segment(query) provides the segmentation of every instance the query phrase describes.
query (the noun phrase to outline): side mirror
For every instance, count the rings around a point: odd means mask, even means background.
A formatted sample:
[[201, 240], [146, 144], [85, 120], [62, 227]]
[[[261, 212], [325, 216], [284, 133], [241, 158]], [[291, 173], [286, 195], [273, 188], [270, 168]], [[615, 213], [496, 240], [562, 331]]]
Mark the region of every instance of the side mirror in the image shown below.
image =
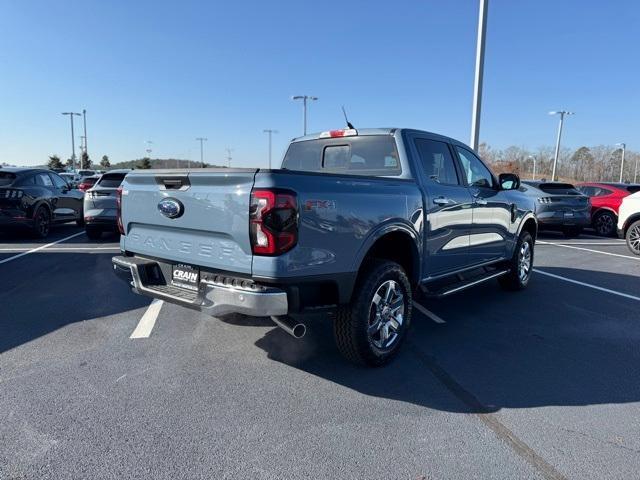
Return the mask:
[[515, 190], [519, 189], [521, 184], [519, 176], [517, 174], [509, 173], [503, 173], [499, 175], [499, 184], [501, 190]]

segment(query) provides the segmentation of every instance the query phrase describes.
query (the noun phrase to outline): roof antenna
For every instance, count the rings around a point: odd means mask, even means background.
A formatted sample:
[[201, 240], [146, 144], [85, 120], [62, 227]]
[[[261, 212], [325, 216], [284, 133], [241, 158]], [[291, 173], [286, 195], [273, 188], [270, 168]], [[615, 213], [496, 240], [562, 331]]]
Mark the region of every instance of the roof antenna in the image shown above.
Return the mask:
[[342, 106], [342, 111], [348, 128], [352, 129], [356, 129], [355, 128], [349, 121], [347, 117], [347, 115], [344, 106]]

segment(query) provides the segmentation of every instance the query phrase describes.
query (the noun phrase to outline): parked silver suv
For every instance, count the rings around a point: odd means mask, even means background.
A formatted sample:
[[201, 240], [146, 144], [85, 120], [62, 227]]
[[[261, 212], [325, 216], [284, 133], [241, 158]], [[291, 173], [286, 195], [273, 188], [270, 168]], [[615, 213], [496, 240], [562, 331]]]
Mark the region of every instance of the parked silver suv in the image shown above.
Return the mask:
[[87, 236], [91, 239], [99, 239], [104, 231], [108, 231], [117, 232], [117, 215], [116, 192], [126, 175], [130, 170], [125, 169], [123, 170], [112, 170], [102, 175], [101, 177], [91, 189], [87, 190], [84, 199], [84, 211], [85, 229]]

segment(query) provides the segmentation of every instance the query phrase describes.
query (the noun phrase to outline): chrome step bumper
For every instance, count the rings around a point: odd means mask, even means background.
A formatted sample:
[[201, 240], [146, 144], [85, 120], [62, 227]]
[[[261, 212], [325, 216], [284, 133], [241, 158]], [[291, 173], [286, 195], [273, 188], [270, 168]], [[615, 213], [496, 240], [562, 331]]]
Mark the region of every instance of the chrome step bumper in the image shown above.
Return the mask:
[[288, 305], [287, 294], [282, 290], [270, 287], [263, 287], [259, 289], [245, 288], [221, 284], [213, 281], [201, 280], [197, 291], [176, 287], [166, 283], [152, 283], [147, 280], [146, 270], [159, 266], [157, 262], [136, 257], [114, 256], [112, 260], [114, 273], [129, 284], [135, 293], [163, 300], [207, 313], [212, 316], [216, 316], [231, 313], [239, 313], [252, 316], [279, 316], [288, 314]]

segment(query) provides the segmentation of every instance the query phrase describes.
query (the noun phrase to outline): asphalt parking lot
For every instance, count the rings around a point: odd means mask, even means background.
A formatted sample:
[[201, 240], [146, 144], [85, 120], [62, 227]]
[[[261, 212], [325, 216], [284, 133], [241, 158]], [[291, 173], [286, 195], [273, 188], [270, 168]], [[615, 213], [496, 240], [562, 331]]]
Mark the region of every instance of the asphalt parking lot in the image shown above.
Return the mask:
[[345, 363], [333, 345], [330, 323], [322, 316], [311, 321], [308, 336], [296, 341], [266, 319], [235, 316], [213, 319], [189, 310], [136, 296], [111, 274], [110, 257], [119, 251], [115, 236], [91, 243], [79, 228], [64, 225], [43, 242], [15, 236], [0, 235], [0, 479], [60, 478], [344, 478], [389, 479], [640, 478], [640, 257], [632, 256], [622, 241], [585, 236], [569, 240], [551, 234], [542, 236], [536, 247], [536, 272], [527, 291], [506, 294], [494, 281], [439, 301], [427, 301], [415, 315], [409, 342], [395, 362], [382, 369], [357, 368]]

